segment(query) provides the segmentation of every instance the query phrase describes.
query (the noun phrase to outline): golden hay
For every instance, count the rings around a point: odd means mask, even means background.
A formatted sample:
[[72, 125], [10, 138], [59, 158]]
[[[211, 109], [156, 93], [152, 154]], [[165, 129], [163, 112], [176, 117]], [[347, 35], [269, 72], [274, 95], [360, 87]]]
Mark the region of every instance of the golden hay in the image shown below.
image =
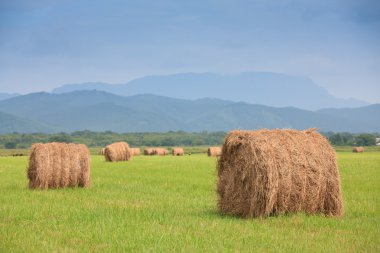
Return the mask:
[[105, 148], [103, 148], [99, 151], [99, 155], [104, 155], [105, 151]]
[[88, 148], [82, 144], [73, 144], [52, 142], [54, 143], [37, 143], [32, 145], [29, 159], [29, 163], [27, 172], [27, 176], [29, 180], [29, 187], [33, 189], [37, 188], [42, 189], [68, 187], [86, 187], [90, 185], [90, 154]]
[[141, 148], [130, 148], [133, 156], [139, 156], [141, 154], [140, 149]]
[[343, 209], [340, 176], [337, 166], [335, 152], [327, 140], [313, 129], [303, 131], [291, 130], [268, 130], [264, 129], [257, 131], [244, 131], [236, 130], [229, 133], [225, 139], [221, 156], [218, 162], [218, 175], [217, 192], [219, 197], [218, 204], [219, 208], [222, 213], [244, 217], [258, 217], [297, 212], [304, 212], [308, 214], [321, 213], [330, 216], [339, 216], [343, 214]]
[[352, 151], [352, 152], [356, 153], [360, 153], [364, 152], [364, 148], [362, 147], [354, 147]]
[[222, 155], [221, 154], [222, 148], [217, 146], [213, 146], [215, 147], [209, 147], [207, 152], [208, 156], [213, 157]]
[[184, 155], [184, 149], [179, 147], [175, 148], [173, 148], [172, 151], [173, 156], [180, 156]]
[[159, 155], [164, 156], [170, 153], [169, 152], [167, 149], [161, 148], [154, 148], [153, 152], [155, 156], [156, 155]]
[[144, 151], [144, 155], [154, 155], [154, 149], [152, 148], [145, 148]]
[[127, 161], [131, 159], [132, 158], [132, 154], [128, 144], [127, 142], [116, 142], [106, 146], [105, 151], [105, 157], [106, 161], [114, 162], [117, 161]]

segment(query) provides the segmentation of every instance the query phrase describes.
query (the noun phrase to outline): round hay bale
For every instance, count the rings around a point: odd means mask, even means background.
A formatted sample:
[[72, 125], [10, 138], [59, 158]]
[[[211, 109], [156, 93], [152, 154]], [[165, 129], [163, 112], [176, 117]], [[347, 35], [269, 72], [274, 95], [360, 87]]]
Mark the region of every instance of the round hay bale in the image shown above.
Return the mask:
[[103, 149], [100, 149], [99, 154], [100, 155], [104, 155], [105, 151], [105, 148], [101, 148]]
[[330, 216], [339, 216], [343, 214], [343, 209], [340, 176], [337, 166], [335, 152], [327, 140], [313, 129], [303, 131], [291, 130], [268, 130], [264, 129], [257, 131], [244, 131], [236, 130], [231, 132], [226, 136], [220, 158], [217, 165], [218, 173], [217, 193], [219, 197], [218, 206], [222, 213], [244, 217], [262, 217], [280, 214], [298, 212], [304, 212], [308, 214], [321, 213]]
[[176, 147], [178, 148], [173, 148], [172, 151], [173, 156], [183, 156], [184, 154], [184, 149], [180, 147]]
[[364, 148], [362, 147], [354, 147], [352, 150], [352, 152], [356, 153], [360, 153], [364, 152]]
[[130, 148], [133, 156], [139, 156], [141, 154], [140, 149], [141, 148]]
[[161, 148], [154, 148], [153, 150], [153, 154], [156, 155], [164, 156], [169, 154], [169, 151], [167, 149]]
[[215, 147], [209, 147], [207, 152], [208, 156], [213, 157], [220, 156], [222, 151], [222, 148], [217, 146], [213, 146]]
[[84, 144], [61, 143], [54, 142], [52, 143], [37, 143], [32, 145], [29, 159], [29, 163], [27, 171], [27, 176], [29, 180], [29, 187], [33, 189], [37, 188], [41, 189], [69, 187], [86, 187], [90, 185], [90, 154], [88, 149]]
[[152, 148], [145, 148], [144, 151], [144, 155], [154, 155], [154, 149]]
[[104, 154], [106, 161], [112, 162], [121, 161], [128, 161], [132, 158], [132, 154], [128, 144], [127, 142], [116, 142], [106, 146], [105, 150], [105, 154]]

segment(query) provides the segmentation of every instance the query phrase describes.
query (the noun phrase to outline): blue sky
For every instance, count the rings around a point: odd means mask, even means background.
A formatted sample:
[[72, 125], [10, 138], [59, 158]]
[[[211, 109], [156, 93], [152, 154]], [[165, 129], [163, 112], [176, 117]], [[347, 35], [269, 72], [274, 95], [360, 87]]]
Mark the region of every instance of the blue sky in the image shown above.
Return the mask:
[[380, 1], [372, 0], [306, 0], [302, 1], [280, 0], [275, 1], [253, 0], [195, 0], [191, 1], [169, 0], [142, 0], [138, 1], [118, 0], [1, 0], [0, 5], [0, 91], [23, 93], [51, 89], [66, 83], [77, 83], [91, 81], [100, 81], [112, 83], [124, 83], [134, 78], [152, 74], [168, 74], [182, 72], [202, 72], [237, 73], [247, 71], [268, 71], [309, 77], [338, 97], [353, 97], [380, 104]]

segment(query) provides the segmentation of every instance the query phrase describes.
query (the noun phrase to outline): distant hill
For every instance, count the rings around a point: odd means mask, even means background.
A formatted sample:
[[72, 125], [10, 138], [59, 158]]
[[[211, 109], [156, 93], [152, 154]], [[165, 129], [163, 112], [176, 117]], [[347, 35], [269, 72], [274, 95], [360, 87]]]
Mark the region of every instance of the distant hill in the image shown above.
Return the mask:
[[3, 100], [17, 96], [21, 95], [20, 94], [14, 93], [0, 93], [0, 101]]
[[[316, 127], [324, 131], [373, 132], [380, 131], [380, 104], [350, 109], [325, 109], [316, 112], [298, 109], [293, 107], [276, 108], [267, 106], [207, 98], [196, 100], [175, 99], [156, 95], [139, 95], [124, 97], [100, 91], [77, 91], [64, 94], [34, 93], [11, 98], [0, 102], [1, 110], [7, 112], [8, 117], [14, 117], [13, 123], [3, 124], [0, 130], [2, 133], [7, 132], [60, 131], [69, 132], [79, 130], [104, 131], [109, 130], [117, 132], [160, 132], [173, 130], [196, 131], [214, 131], [221, 130], [225, 131], [238, 128], [245, 129], [274, 128], [287, 128], [304, 129], [312, 127]], [[28, 124], [29, 128], [25, 128]]]
[[311, 80], [307, 78], [267, 72], [248, 72], [236, 75], [223, 75], [212, 73], [183, 73], [179, 74], [150, 76], [136, 79], [124, 84], [113, 85], [105, 83], [97, 83], [67, 84], [53, 90], [53, 93], [63, 93], [81, 90], [100, 90], [119, 95], [128, 96], [140, 94], [151, 94], [176, 98], [187, 99], [193, 100], [207, 97], [239, 102], [245, 102], [253, 104], [260, 104], [269, 106], [280, 107], [290, 106], [310, 110], [315, 110], [325, 108], [333, 108], [356, 107], [368, 105], [368, 103], [354, 99], [343, 99], [334, 97], [321, 87], [317, 85]]
[[49, 127], [43, 124], [35, 122], [31, 120], [24, 119], [7, 113], [1, 112], [0, 113], [0, 134], [16, 132], [21, 133], [34, 133], [38, 132], [49, 133], [54, 131]]

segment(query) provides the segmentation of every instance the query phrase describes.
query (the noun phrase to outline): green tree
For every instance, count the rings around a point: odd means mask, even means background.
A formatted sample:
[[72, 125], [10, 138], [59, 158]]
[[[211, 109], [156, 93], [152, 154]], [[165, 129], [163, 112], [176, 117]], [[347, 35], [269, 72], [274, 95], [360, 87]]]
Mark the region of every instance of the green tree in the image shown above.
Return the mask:
[[8, 149], [15, 149], [17, 145], [17, 143], [15, 142], [6, 142], [4, 145], [5, 148]]
[[356, 145], [361, 146], [372, 146], [376, 144], [376, 139], [375, 135], [371, 134], [361, 134], [355, 137], [355, 141]]

